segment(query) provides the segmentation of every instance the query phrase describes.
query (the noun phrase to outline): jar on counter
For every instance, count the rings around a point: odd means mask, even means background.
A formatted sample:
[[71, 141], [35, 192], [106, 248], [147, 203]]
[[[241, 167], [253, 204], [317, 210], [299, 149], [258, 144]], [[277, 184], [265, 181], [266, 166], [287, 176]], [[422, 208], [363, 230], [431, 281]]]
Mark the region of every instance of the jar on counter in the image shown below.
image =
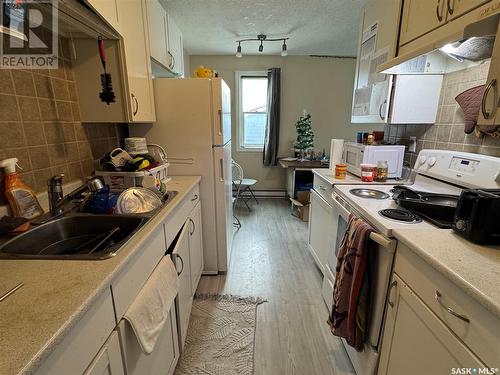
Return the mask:
[[375, 140], [375, 136], [372, 134], [368, 134], [367, 139], [367, 145], [371, 145], [373, 144]]
[[347, 174], [347, 165], [345, 164], [336, 164], [335, 169], [335, 178], [338, 179], [345, 179]]
[[387, 161], [379, 161], [377, 162], [376, 171], [376, 181], [379, 182], [386, 182], [386, 181], [388, 177], [388, 165]]
[[370, 164], [362, 164], [360, 165], [361, 171], [361, 181], [364, 182], [373, 182], [375, 178], [376, 174], [376, 165]]

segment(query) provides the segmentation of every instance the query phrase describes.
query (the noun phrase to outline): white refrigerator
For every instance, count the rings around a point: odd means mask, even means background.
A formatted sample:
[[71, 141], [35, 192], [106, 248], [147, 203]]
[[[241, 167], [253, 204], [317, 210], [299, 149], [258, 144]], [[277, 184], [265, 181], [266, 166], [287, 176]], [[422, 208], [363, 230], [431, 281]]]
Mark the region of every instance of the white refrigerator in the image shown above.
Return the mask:
[[156, 122], [152, 124], [129, 124], [130, 136], [146, 137], [148, 143], [155, 143], [164, 147], [170, 164], [168, 175], [202, 175], [200, 190], [202, 206], [202, 214], [204, 258], [204, 274], [214, 274], [227, 271], [231, 250], [233, 233], [231, 143], [231, 106], [230, 89], [221, 78], [204, 79], [198, 78], [174, 79], [160, 78], [154, 80], [155, 105], [156, 109]]

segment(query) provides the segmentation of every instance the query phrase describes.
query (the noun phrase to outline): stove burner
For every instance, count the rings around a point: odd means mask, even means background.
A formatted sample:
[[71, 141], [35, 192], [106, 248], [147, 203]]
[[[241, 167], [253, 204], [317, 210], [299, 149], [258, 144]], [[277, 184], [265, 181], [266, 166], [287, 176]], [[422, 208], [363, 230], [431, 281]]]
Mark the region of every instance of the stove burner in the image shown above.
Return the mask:
[[414, 224], [422, 222], [422, 219], [417, 215], [411, 212], [403, 210], [397, 209], [384, 209], [379, 211], [379, 214], [384, 217], [393, 220], [406, 223]]
[[369, 199], [378, 199], [380, 200], [389, 198], [388, 194], [378, 190], [372, 189], [356, 188], [358, 189], [351, 189], [350, 192], [352, 194], [359, 197]]

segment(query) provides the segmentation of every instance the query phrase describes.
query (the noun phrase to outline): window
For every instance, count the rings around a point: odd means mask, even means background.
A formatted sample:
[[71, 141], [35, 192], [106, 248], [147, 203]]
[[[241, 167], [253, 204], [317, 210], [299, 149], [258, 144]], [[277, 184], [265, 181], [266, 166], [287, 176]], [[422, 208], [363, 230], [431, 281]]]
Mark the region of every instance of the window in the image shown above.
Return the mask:
[[264, 147], [265, 134], [267, 119], [267, 71], [260, 72], [237, 72], [236, 77], [238, 88], [238, 138], [240, 151], [253, 151], [260, 150]]

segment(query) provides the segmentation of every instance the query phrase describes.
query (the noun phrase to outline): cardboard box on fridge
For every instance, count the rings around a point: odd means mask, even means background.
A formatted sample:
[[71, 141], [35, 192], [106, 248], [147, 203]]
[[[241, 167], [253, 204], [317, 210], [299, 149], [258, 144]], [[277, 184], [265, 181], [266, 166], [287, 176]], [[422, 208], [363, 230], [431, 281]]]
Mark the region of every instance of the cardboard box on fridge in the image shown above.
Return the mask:
[[292, 215], [293, 215], [299, 218], [304, 222], [308, 222], [309, 218], [310, 198], [310, 191], [300, 191], [296, 193], [298, 194], [296, 199], [289, 198], [292, 204]]

